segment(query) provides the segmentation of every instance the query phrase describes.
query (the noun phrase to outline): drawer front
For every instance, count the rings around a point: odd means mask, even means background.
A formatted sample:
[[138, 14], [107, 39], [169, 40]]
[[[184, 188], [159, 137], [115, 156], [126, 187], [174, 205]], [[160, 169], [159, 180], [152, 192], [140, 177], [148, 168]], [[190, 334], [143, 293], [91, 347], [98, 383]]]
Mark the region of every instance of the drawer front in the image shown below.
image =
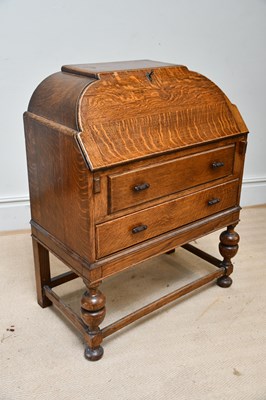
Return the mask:
[[109, 210], [111, 213], [180, 191], [220, 178], [230, 175], [233, 170], [234, 153], [235, 145], [229, 145], [221, 148], [199, 153], [141, 169], [109, 176]]
[[105, 223], [100, 224], [96, 226], [96, 236], [97, 258], [100, 258], [136, 244], [202, 218], [237, 205], [237, 198], [239, 181], [235, 180], [224, 184], [217, 185], [190, 195], [155, 206], [149, 208]]

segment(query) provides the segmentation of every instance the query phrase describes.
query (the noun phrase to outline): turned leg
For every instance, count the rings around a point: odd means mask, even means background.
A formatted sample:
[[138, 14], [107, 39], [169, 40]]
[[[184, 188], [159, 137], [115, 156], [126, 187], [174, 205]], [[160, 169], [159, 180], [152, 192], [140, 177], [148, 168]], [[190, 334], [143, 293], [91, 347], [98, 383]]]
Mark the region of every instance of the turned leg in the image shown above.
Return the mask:
[[233, 272], [233, 265], [231, 259], [237, 254], [238, 248], [239, 237], [238, 233], [233, 230], [235, 226], [231, 225], [227, 227], [227, 230], [222, 232], [220, 236], [219, 251], [223, 258], [223, 260], [220, 267], [225, 269], [225, 274], [221, 277], [217, 279], [217, 284], [222, 287], [226, 288], [232, 285], [232, 280], [229, 275]]
[[99, 284], [94, 285], [89, 285], [86, 290], [82, 297], [81, 302], [81, 317], [84, 322], [88, 327], [88, 333], [85, 338], [87, 345], [85, 349], [85, 357], [91, 361], [96, 361], [100, 359], [103, 355], [103, 349], [100, 345], [103, 339], [101, 330], [100, 330], [99, 326], [104, 319], [106, 311], [105, 304], [105, 297], [97, 288]]
[[43, 289], [44, 285], [49, 285], [51, 281], [50, 269], [49, 254], [48, 250], [33, 238], [32, 240], [33, 246], [34, 261], [35, 269], [36, 288], [37, 292], [37, 300], [40, 306], [44, 308], [51, 305], [52, 303], [44, 294]]

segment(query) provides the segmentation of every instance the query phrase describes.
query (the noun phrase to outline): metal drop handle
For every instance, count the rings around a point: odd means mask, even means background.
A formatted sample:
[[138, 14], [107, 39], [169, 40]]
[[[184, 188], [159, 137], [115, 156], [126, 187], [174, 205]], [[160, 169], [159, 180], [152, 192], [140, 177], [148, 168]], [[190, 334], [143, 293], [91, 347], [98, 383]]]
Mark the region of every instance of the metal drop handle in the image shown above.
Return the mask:
[[214, 205], [220, 202], [220, 199], [219, 198], [216, 198], [209, 200], [208, 203], [209, 206]]
[[141, 191], [148, 189], [150, 186], [150, 184], [148, 183], [145, 183], [137, 185], [134, 187], [134, 191], [138, 192]]
[[224, 162], [213, 162], [212, 164], [212, 168], [215, 169], [217, 168], [222, 167], [224, 166]]
[[133, 234], [138, 233], [147, 229], [148, 228], [147, 225], [143, 225], [145, 224], [141, 225], [140, 225], [132, 229], [132, 232]]

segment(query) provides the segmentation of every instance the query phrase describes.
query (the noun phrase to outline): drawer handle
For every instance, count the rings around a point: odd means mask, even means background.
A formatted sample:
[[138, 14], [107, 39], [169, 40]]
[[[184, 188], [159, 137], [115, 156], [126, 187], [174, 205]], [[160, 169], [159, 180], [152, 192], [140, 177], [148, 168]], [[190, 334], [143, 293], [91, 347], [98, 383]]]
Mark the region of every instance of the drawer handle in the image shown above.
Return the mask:
[[148, 183], [145, 183], [137, 185], [134, 187], [135, 192], [136, 191], [137, 192], [145, 190], [149, 188], [150, 186], [150, 184]]
[[208, 203], [209, 206], [214, 205], [220, 202], [220, 199], [219, 198], [216, 198], [209, 200]]
[[215, 169], [221, 167], [225, 166], [224, 165], [224, 163], [222, 162], [213, 162], [212, 164], [212, 168]]
[[140, 225], [132, 229], [132, 232], [133, 234], [138, 233], [147, 229], [148, 228], [147, 225]]

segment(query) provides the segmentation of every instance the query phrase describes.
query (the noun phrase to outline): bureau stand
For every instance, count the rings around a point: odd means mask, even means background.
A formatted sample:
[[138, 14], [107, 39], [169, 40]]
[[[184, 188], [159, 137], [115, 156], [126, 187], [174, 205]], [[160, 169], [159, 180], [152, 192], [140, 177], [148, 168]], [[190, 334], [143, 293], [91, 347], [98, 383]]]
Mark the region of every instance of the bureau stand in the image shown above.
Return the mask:
[[92, 361], [98, 360], [103, 356], [102, 340], [106, 337], [152, 312], [216, 279], [219, 286], [226, 288], [232, 284], [232, 280], [229, 275], [233, 272], [233, 266], [230, 259], [237, 253], [238, 247], [239, 236], [234, 230], [234, 226], [229, 226], [227, 230], [222, 233], [220, 239], [221, 240], [219, 248], [224, 260], [222, 261], [189, 244], [181, 246], [187, 250], [217, 267], [217, 270], [178, 289], [135, 311], [102, 329], [98, 326], [103, 322], [105, 315], [105, 295], [98, 290], [99, 283], [92, 285], [84, 280], [84, 282], [87, 286], [87, 290], [84, 294], [81, 300], [81, 317], [77, 314], [67, 305], [62, 301], [52, 288], [74, 279], [79, 276], [72, 272], [67, 272], [53, 278], [50, 277], [50, 270], [48, 250], [33, 238], [34, 257], [36, 272], [36, 283], [39, 303], [43, 308], [53, 304], [72, 324], [83, 336], [87, 344], [85, 351], [85, 357]]
[[[146, 60], [115, 63], [69, 65], [44, 80], [33, 93], [24, 121], [31, 206], [31, 224], [38, 304], [44, 308], [53, 304], [82, 334], [86, 343], [85, 357], [92, 361], [99, 360], [103, 354], [102, 343], [103, 339], [142, 317], [191, 292], [216, 279], [219, 286], [226, 288], [232, 284], [231, 274], [234, 270], [231, 259], [237, 254], [239, 237], [235, 230], [241, 209], [239, 204], [248, 130], [238, 110], [215, 84], [205, 77], [182, 66]], [[127, 268], [161, 254], [169, 254], [180, 246], [216, 267], [214, 271], [162, 297], [107, 326], [100, 328], [106, 313], [105, 296], [99, 289], [103, 280]], [[52, 289], [78, 277], [83, 279], [86, 289], [81, 299], [81, 311], [79, 316]], [[223, 228], [220, 238], [219, 249], [222, 259], [218, 259], [190, 244], [193, 240]], [[51, 278], [49, 253], [54, 253], [71, 271]]]

